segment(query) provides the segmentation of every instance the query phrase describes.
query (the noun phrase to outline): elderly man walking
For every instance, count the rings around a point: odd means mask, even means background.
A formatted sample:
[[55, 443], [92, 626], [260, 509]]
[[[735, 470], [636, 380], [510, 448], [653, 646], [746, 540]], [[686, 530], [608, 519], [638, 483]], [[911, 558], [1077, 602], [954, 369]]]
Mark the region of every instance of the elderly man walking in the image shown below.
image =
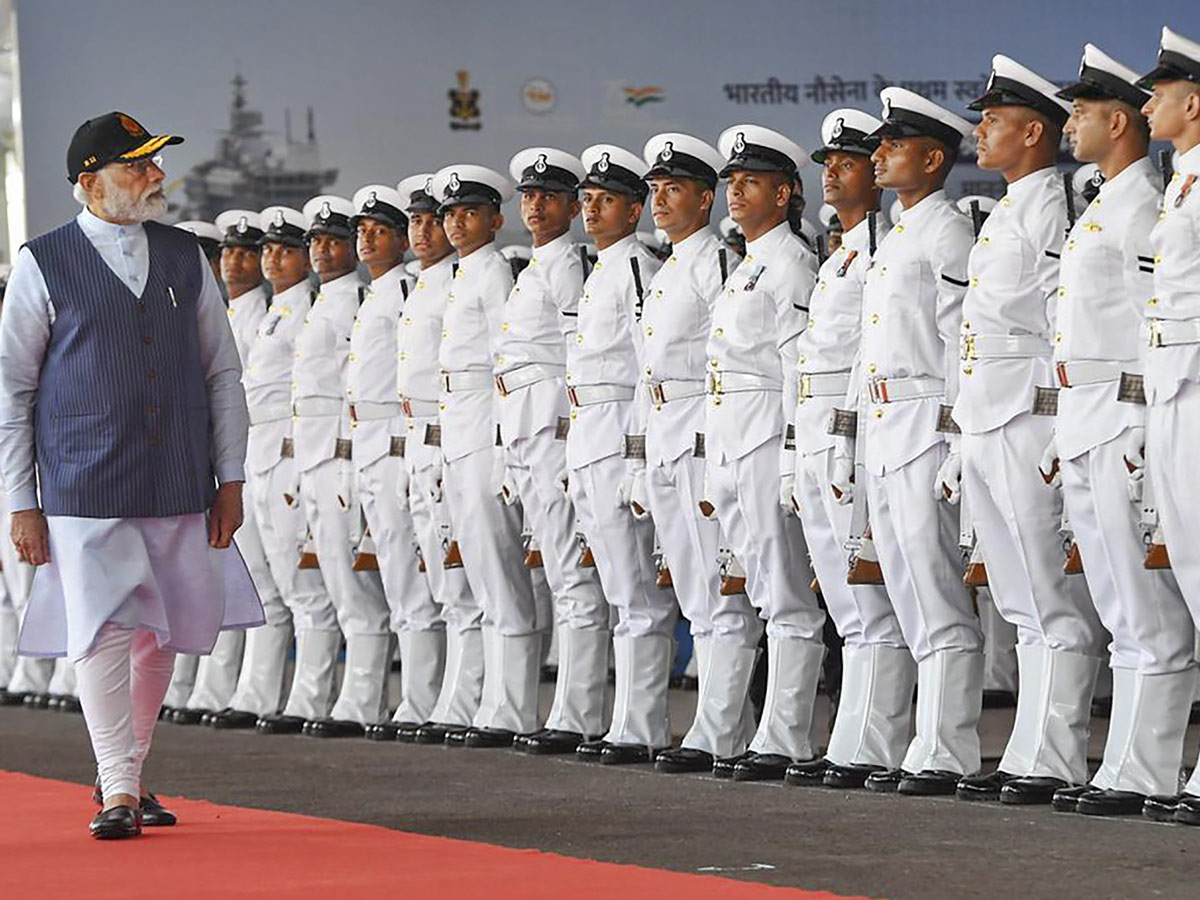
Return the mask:
[[80, 697], [99, 772], [103, 803], [89, 830], [97, 838], [132, 837], [145, 825], [175, 822], [142, 787], [141, 772], [177, 652], [208, 654], [220, 630], [260, 625], [264, 618], [244, 565], [229, 544], [242, 519], [241, 493], [248, 423], [238, 355], [219, 290], [194, 235], [148, 221], [166, 211], [158, 150], [182, 138], [151, 134], [132, 118], [116, 111], [87, 121], [77, 130], [67, 153], [68, 176], [84, 209], [73, 221], [25, 244], [13, 269], [0, 326], [0, 467], [12, 512], [12, 538], [22, 559], [40, 568], [36, 575], [18, 647], [23, 655], [72, 658], [76, 663]]

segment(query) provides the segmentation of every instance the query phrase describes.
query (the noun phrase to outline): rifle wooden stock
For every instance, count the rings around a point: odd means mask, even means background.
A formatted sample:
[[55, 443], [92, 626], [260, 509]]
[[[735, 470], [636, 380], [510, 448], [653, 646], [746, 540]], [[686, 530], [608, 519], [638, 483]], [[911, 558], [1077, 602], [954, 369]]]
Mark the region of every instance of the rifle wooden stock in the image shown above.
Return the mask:
[[443, 565], [443, 569], [451, 569], [464, 567], [460, 549], [456, 541], [451, 541], [444, 556]]

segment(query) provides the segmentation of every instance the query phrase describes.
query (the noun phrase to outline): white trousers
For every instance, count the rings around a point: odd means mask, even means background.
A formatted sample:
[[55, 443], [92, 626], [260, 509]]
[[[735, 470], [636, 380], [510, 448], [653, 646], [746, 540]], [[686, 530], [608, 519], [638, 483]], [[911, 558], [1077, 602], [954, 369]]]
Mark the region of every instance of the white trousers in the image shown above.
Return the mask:
[[721, 528], [716, 520], [703, 518], [698, 503], [705, 498], [705, 460], [688, 454], [662, 465], [647, 466], [647, 487], [656, 534], [672, 576], [676, 596], [683, 613], [690, 623], [693, 636], [709, 635], [748, 648], [756, 648], [763, 626], [745, 595], [722, 596], [719, 591], [720, 577], [717, 556]]
[[[617, 504], [617, 490], [628, 469], [628, 462], [617, 456], [609, 456], [572, 471], [570, 476], [577, 509], [586, 510], [579, 518], [589, 546], [593, 551], [605, 599], [617, 613], [615, 636], [657, 634], [671, 636], [676, 618], [675, 590], [656, 587], [657, 568], [654, 561], [654, 524], [650, 519], [636, 519], [628, 508]], [[688, 576], [681, 564], [679, 575], [681, 580]], [[607, 610], [603, 624], [607, 628]]]
[[1144, 547], [1136, 512], [1126, 493], [1127, 470], [1123, 459], [1127, 432], [1073, 459], [1062, 461], [1063, 494], [1093, 603], [1106, 629], [1111, 633], [1111, 667], [1155, 675], [1182, 671], [1192, 665], [1193, 649], [1192, 621], [1171, 571], [1148, 570], [1143, 567]]
[[967, 587], [963, 585], [958, 541], [959, 533], [957, 509], [934, 498], [932, 488], [936, 474], [947, 453], [944, 443], [939, 443], [905, 465], [880, 475], [867, 472], [867, 490], [873, 539], [890, 597], [904, 637], [918, 664], [937, 651], [981, 652], [982, 636]]
[[150, 748], [155, 724], [172, 673], [174, 653], [158, 649], [156, 637], [152, 632], [122, 628], [110, 624], [103, 626], [89, 652], [76, 662], [79, 696], [97, 765], [103, 795], [106, 799], [116, 794], [140, 796], [142, 767]]
[[493, 481], [494, 459], [498, 449], [487, 447], [445, 464], [444, 486], [455, 536], [458, 540], [466, 574], [472, 593], [482, 607], [485, 622], [493, 627], [499, 635], [511, 637], [532, 634], [538, 632], [538, 617], [529, 572], [524, 566], [524, 551], [521, 537], [522, 513], [519, 505], [506, 506], [498, 496]]
[[825, 617], [811, 588], [813, 575], [800, 522], [779, 505], [780, 475], [779, 457], [782, 442], [780, 438], [765, 443], [740, 458], [720, 463], [711, 459], [708, 464], [709, 493], [728, 544], [745, 567], [749, 600], [767, 622], [767, 634], [772, 637], [821, 641]]
[[343, 507], [338, 499], [340, 490], [352, 493], [344, 468], [348, 462], [332, 458], [300, 474], [300, 490], [306, 521], [314, 539], [322, 577], [334, 606], [339, 627], [346, 636], [388, 634], [388, 610], [379, 573], [353, 571], [354, 551], [354, 533], [358, 528], [359, 506], [355, 497], [348, 498], [349, 508]]
[[1017, 629], [1001, 617], [991, 598], [990, 590], [986, 587], [980, 587], [975, 592], [976, 609], [979, 616], [984, 642], [985, 665], [984, 670], [984, 690], [1007, 691], [1015, 695], [1018, 688], [1016, 652]]
[[1173, 574], [1195, 625], [1200, 628], [1200, 486], [1195, 467], [1195, 448], [1200, 440], [1200, 382], [1184, 382], [1173, 398], [1161, 404], [1152, 404], [1147, 408], [1146, 445], [1147, 476], [1151, 479], [1159, 520], [1166, 541]]
[[1099, 619], [1087, 593], [1085, 580], [1064, 574], [1061, 533], [1062, 499], [1058, 492], [1049, 490], [1037, 473], [1037, 464], [1052, 435], [1054, 419], [1025, 412], [999, 428], [980, 434], [963, 434], [961, 440], [963, 492], [971, 497], [971, 513], [978, 541], [988, 565], [988, 579], [993, 601], [1002, 616], [1017, 627], [1019, 643], [1097, 657], [1104, 639]]
[[804, 535], [826, 607], [846, 645], [853, 647], [880, 645], [896, 648], [905, 648], [904, 636], [884, 585], [847, 585], [848, 552], [845, 548], [851, 525], [852, 506], [837, 504], [830, 486], [833, 480], [834, 447], [808, 455], [797, 454], [795, 493], [799, 506]]

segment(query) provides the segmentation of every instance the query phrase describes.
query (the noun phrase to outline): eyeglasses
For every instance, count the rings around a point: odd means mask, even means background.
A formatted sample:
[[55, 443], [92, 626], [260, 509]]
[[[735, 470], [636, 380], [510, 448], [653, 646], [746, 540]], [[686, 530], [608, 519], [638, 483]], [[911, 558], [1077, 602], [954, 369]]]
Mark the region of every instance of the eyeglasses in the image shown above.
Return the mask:
[[160, 154], [150, 157], [144, 157], [132, 160], [117, 160], [126, 170], [139, 175], [144, 175], [149, 169], [151, 165], [161, 169], [163, 162], [163, 158]]

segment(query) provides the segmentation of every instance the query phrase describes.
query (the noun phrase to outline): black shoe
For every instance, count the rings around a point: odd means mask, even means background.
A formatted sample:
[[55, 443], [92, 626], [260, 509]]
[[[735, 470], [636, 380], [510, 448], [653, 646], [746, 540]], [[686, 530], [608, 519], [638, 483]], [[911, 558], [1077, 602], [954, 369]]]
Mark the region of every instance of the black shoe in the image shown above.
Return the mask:
[[82, 714], [82, 706], [80, 700], [75, 696], [64, 695], [59, 698], [57, 707], [57, 711], [61, 713], [65, 713]]
[[851, 764], [843, 765], [831, 764], [825, 773], [822, 782], [825, 787], [844, 789], [862, 789], [865, 785], [867, 779], [873, 775], [882, 775], [888, 771], [885, 767], [867, 764]]
[[51, 695], [47, 693], [29, 693], [24, 696], [23, 704], [26, 708], [37, 709], [48, 709]]
[[116, 806], [109, 809], [98, 812], [89, 825], [89, 831], [94, 838], [102, 840], [121, 839], [135, 837], [141, 834], [141, 813], [130, 806]]
[[1144, 806], [1146, 796], [1135, 792], [1093, 788], [1079, 796], [1076, 812], [1086, 815], [1102, 816], [1140, 815]]
[[655, 757], [655, 768], [658, 772], [672, 774], [700, 772], [711, 772], [714, 761], [713, 755], [703, 750], [684, 747], [680, 747], [662, 751]]
[[780, 754], [771, 754], [757, 753], [752, 757], [741, 761], [734, 768], [733, 779], [740, 782], [753, 781], [782, 781], [793, 761], [790, 757]]
[[174, 826], [177, 822], [177, 816], [163, 807], [153, 793], [149, 793], [144, 797], [140, 798], [140, 804], [141, 822], [143, 827], [165, 827]]
[[643, 745], [609, 743], [601, 752], [600, 762], [605, 765], [623, 765], [647, 763], [652, 761], [653, 755], [650, 749]]
[[169, 721], [175, 712], [175, 707], [165, 706], [160, 707], [158, 718], [159, 721]]
[[512, 748], [516, 733], [507, 729], [472, 727], [464, 734], [463, 745], [470, 748], [482, 749], [505, 748]]
[[58, 712], [60, 700], [60, 695], [51, 694], [48, 695], [47, 708], [48, 710]]
[[897, 787], [897, 793], [915, 796], [946, 796], [955, 794], [959, 783], [963, 776], [959, 773], [943, 770], [923, 770], [917, 773], [907, 775], [901, 779]]
[[541, 732], [526, 736], [519, 744], [520, 749], [526, 754], [535, 755], [573, 754], [584, 740], [584, 735], [575, 732], [553, 729], [546, 729]]
[[796, 762], [789, 765], [785, 773], [784, 780], [787, 784], [795, 786], [822, 786], [825, 775], [832, 766], [828, 759], [821, 757], [812, 760]]
[[275, 735], [282, 734], [300, 734], [307, 720], [300, 716], [280, 714], [272, 714], [260, 717], [255, 726], [257, 732], [261, 734]]
[[390, 722], [374, 724], [366, 726], [365, 731], [365, 736], [370, 740], [383, 742], [388, 741], [394, 741], [399, 728], [398, 723]]
[[413, 735], [413, 743], [424, 745], [439, 745], [444, 743], [447, 731], [453, 728], [463, 728], [467, 727], [443, 723], [429, 722], [423, 724], [416, 729]]
[[461, 727], [451, 727], [445, 733], [443, 742], [445, 746], [460, 747], [464, 746], [465, 740], [467, 735], [471, 729], [471, 726], [463, 726]]
[[593, 740], [584, 741], [576, 748], [575, 753], [576, 758], [582, 761], [598, 763], [601, 762], [602, 752], [609, 746], [609, 742], [601, 738]]
[[1067, 787], [1061, 788], [1052, 794], [1051, 806], [1054, 811], [1061, 812], [1076, 812], [1079, 799], [1082, 795], [1094, 789], [1089, 785], [1074, 785]]
[[989, 690], [985, 689], [982, 693], [982, 709], [1016, 708], [1016, 699], [1014, 695], [1011, 691], [1003, 690]]
[[303, 733], [309, 737], [332, 738], [363, 737], [367, 728], [361, 723], [348, 720], [341, 720], [329, 718], [308, 721], [304, 727]]
[[416, 743], [416, 736], [420, 729], [427, 723], [405, 722], [400, 722], [398, 726], [396, 737], [397, 741], [405, 743]]
[[967, 801], [999, 801], [1002, 787], [1019, 776], [1002, 771], [998, 769], [988, 774], [962, 777], [957, 783], [955, 794], [957, 799]]
[[0, 706], [18, 706], [23, 704], [26, 692], [15, 692], [7, 690], [0, 690]]
[[207, 724], [214, 729], [225, 730], [253, 729], [260, 718], [254, 713], [230, 708], [212, 714], [208, 719]]
[[512, 748], [523, 751], [528, 740], [539, 737], [547, 733], [551, 729], [541, 728], [533, 732], [525, 734], [517, 734], [514, 738]]
[[712, 773], [714, 777], [721, 779], [732, 779], [737, 766], [743, 762], [758, 754], [748, 750], [740, 754], [731, 757], [719, 758], [715, 759], [712, 766]]
[[901, 780], [912, 776], [911, 774], [900, 768], [895, 769], [883, 770], [870, 774], [864, 781], [864, 788], [869, 791], [881, 793], [896, 793]]
[[1151, 795], [1146, 797], [1142, 811], [1143, 817], [1158, 822], [1174, 822], [1180, 801], [1182, 795]]
[[1011, 780], [1004, 785], [1000, 793], [1000, 802], [1009, 805], [1049, 805], [1057, 791], [1069, 786], [1067, 782], [1057, 778], [1041, 776], [1026, 776]]
[[176, 724], [183, 725], [198, 725], [205, 714], [212, 710], [185, 708], [176, 709], [170, 720]]
[[1200, 825], [1200, 797], [1185, 793], [1180, 796], [1174, 820], [1179, 823], [1190, 825]]

